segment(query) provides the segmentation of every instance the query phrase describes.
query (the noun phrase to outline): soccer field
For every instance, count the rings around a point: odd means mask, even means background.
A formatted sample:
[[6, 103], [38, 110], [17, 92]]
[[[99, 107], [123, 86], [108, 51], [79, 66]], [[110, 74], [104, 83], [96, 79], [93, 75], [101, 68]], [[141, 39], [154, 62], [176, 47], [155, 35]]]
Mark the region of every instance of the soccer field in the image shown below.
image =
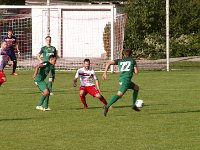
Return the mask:
[[[131, 91], [127, 91], [123, 98], [118, 101], [114, 104], [114, 108], [108, 112], [107, 117], [103, 117], [103, 105], [99, 100], [87, 95], [87, 101], [89, 109], [85, 111], [79, 97], [79, 88], [72, 87], [72, 82], [75, 72], [56, 72], [56, 80], [53, 86], [54, 95], [50, 97], [50, 107], [53, 111], [43, 112], [37, 111], [35, 108], [41, 95], [37, 87], [34, 85], [32, 77], [33, 71], [18, 71], [19, 76], [9, 76], [10, 70], [6, 70], [8, 81], [0, 87], [0, 149], [3, 150], [92, 150], [171, 150], [199, 150], [200, 146], [199, 142], [200, 138], [200, 82], [199, 80], [200, 70], [196, 69], [183, 70], [167, 72], [163, 71], [142, 71], [134, 78], [136, 83], [140, 86], [140, 90], [138, 98], [144, 100], [145, 105], [140, 112], [136, 112], [131, 109], [132, 102], [131, 97]], [[109, 74], [107, 81], [102, 81], [101, 77], [102, 73], [98, 73], [101, 85], [101, 92], [108, 101], [117, 91], [118, 87], [117, 81], [119, 74]]]

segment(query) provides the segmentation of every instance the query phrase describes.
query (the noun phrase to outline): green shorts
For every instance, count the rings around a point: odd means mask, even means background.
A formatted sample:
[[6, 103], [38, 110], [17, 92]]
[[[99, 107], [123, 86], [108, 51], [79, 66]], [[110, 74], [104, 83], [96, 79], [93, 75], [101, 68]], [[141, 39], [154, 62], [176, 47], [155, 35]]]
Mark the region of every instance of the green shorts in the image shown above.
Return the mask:
[[123, 93], [124, 93], [129, 89], [134, 89], [135, 85], [135, 83], [131, 82], [120, 82], [120, 84], [119, 91]]
[[45, 81], [38, 81], [40, 82], [35, 81], [36, 84], [40, 90], [41, 91], [43, 92], [45, 89], [48, 89], [47, 85]]

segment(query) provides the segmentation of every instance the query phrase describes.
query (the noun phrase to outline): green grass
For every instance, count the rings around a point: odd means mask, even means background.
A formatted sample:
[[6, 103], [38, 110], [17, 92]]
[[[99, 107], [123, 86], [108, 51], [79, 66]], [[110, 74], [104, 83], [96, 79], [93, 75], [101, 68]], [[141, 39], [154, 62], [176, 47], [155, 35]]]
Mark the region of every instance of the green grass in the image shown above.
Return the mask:
[[[200, 123], [199, 119], [200, 113], [200, 80], [199, 82], [200, 69], [190, 70], [183, 69], [183, 70], [167, 72], [163, 71], [142, 71], [135, 77], [135, 81], [140, 87], [139, 98], [144, 100], [145, 105], [139, 113], [132, 110], [131, 91], [127, 91], [123, 98], [116, 102], [113, 109], [109, 111], [107, 117], [103, 116], [102, 104], [98, 99], [92, 98], [89, 94], [87, 97], [87, 102], [90, 108], [86, 111], [83, 110], [81, 101], [79, 99], [79, 88], [72, 87], [72, 82], [75, 72], [57, 72], [56, 80], [53, 87], [55, 95], [50, 97], [50, 106], [53, 111], [45, 112], [41, 112], [34, 110], [41, 94], [33, 82], [32, 75], [33, 71], [19, 71], [19, 76], [9, 76], [10, 70], [6, 71], [8, 80], [0, 89], [0, 149], [3, 150], [92, 150], [157, 150], [199, 150], [200, 146], [199, 142], [200, 136]], [[109, 74], [109, 78], [106, 82], [101, 80], [101, 73], [98, 74], [101, 84], [101, 90], [107, 101], [118, 91], [118, 74]]]

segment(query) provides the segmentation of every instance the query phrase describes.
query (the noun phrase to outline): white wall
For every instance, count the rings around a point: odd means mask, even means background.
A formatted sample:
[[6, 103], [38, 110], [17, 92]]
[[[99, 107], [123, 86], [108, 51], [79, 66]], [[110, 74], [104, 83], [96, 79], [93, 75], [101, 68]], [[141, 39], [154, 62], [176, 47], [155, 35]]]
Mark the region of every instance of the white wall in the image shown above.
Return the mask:
[[104, 51], [103, 36], [104, 28], [106, 25], [110, 20], [110, 11], [91, 11], [87, 10], [89, 11], [63, 11], [63, 57], [101, 57], [101, 54], [106, 52]]
[[[63, 57], [101, 57], [101, 53], [105, 53], [104, 49], [103, 36], [104, 28], [109, 21], [110, 23], [111, 17], [111, 12], [108, 10], [101, 11], [91, 10], [86, 10], [80, 11], [74, 10], [70, 10], [63, 9], [61, 18], [61, 14], [61, 9], [59, 8], [50, 11], [51, 18], [50, 23], [50, 34], [52, 38], [52, 45], [56, 47], [60, 55], [61, 40], [62, 38]], [[45, 45], [45, 38], [47, 34], [47, 10], [43, 9], [33, 8], [32, 11], [32, 55], [35, 56], [37, 55], [41, 48], [41, 47]], [[61, 20], [62, 18], [62, 26], [61, 24]]]
[[[32, 9], [32, 55], [35, 56], [38, 54], [42, 46], [46, 45], [45, 40], [46, 35], [47, 37], [47, 10], [43, 9], [34, 9], [36, 8]], [[51, 16], [50, 23], [50, 35], [52, 38], [52, 46], [55, 46], [58, 51], [60, 52], [60, 15], [59, 10], [54, 9], [53, 11], [51, 8], [50, 15]]]

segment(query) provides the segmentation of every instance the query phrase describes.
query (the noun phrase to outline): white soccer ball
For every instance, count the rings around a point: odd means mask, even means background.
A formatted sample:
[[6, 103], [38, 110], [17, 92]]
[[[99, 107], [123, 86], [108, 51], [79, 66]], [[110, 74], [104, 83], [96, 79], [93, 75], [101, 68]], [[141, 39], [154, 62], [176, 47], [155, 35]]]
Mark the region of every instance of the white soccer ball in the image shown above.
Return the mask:
[[144, 101], [140, 99], [138, 99], [135, 103], [136, 106], [140, 108], [144, 106]]

